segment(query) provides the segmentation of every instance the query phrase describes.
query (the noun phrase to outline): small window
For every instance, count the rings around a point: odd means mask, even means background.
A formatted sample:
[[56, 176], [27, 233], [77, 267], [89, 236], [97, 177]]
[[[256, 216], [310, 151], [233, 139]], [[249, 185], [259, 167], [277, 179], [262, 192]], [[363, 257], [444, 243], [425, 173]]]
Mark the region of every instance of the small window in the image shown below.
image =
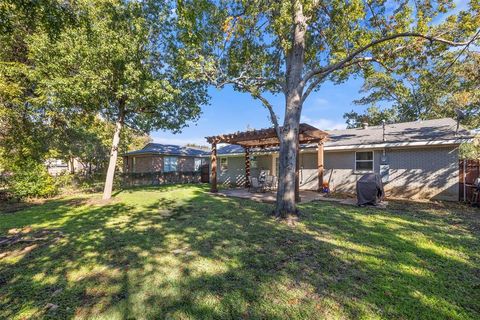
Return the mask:
[[374, 163], [373, 151], [367, 151], [365, 152], [356, 152], [355, 159], [355, 171], [373, 171]]
[[251, 156], [250, 159], [250, 167], [253, 168], [257, 168], [258, 166], [258, 161], [256, 156]]
[[228, 158], [221, 158], [220, 160], [220, 164], [221, 170], [227, 170], [228, 168]]
[[200, 171], [201, 167], [203, 164], [203, 159], [201, 158], [195, 158], [194, 161], [194, 171]]
[[168, 157], [164, 157], [164, 172], [173, 172], [177, 171], [177, 165], [178, 161], [177, 157], [170, 157], [166, 156]]

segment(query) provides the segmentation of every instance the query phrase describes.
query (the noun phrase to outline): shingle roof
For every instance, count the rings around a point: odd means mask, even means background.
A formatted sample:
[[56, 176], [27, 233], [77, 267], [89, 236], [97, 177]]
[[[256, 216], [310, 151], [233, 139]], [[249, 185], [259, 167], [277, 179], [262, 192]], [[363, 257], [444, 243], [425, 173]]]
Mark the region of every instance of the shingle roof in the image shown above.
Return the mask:
[[[456, 134], [456, 121], [450, 118], [444, 118], [440, 119], [410, 122], [391, 124], [385, 124], [385, 140], [383, 140], [383, 131], [382, 126], [372, 126], [364, 129], [360, 128], [340, 130], [334, 130], [326, 131], [329, 135], [327, 142], [325, 144], [325, 148], [334, 147], [371, 145], [387, 143], [419, 142], [444, 141], [465, 138], [469, 138], [473, 136], [471, 132], [461, 126]], [[218, 149], [217, 153], [221, 155], [230, 154], [243, 153], [243, 147], [235, 145], [229, 145]], [[316, 145], [303, 145], [301, 149], [316, 147]], [[278, 150], [278, 148], [272, 148], [270, 151]]]
[[330, 134], [325, 146], [341, 146], [384, 143], [407, 142], [419, 142], [457, 139], [463, 137], [472, 137], [471, 133], [466, 129], [461, 126], [456, 134], [456, 128], [457, 124], [455, 120], [450, 118], [444, 118], [440, 119], [390, 124], [385, 124], [385, 141], [383, 141], [383, 133], [382, 126], [373, 126], [365, 128], [326, 131]]
[[209, 152], [199, 149], [187, 147], [184, 147], [176, 145], [170, 145], [154, 143], [149, 143], [142, 149], [126, 153], [126, 156], [130, 155], [151, 154], [173, 155], [176, 156], [204, 156], [209, 155]]

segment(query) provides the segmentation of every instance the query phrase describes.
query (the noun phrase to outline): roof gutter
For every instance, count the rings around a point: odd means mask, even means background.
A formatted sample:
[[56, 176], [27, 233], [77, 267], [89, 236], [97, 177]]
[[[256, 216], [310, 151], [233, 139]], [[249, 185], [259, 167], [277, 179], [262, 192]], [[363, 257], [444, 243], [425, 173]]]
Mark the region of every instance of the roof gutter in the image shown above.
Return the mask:
[[469, 142], [473, 141], [473, 138], [457, 138], [459, 139], [441, 140], [424, 141], [406, 142], [385, 143], [373, 144], [352, 145], [342, 146], [325, 146], [324, 149], [326, 151], [349, 150], [356, 149], [364, 149], [387, 148], [415, 147], [428, 146], [456, 145], [458, 145], [464, 142]]
[[[459, 139], [439, 140], [426, 141], [404, 142], [398, 142], [371, 144], [354, 145], [338, 146], [325, 146], [323, 151], [341, 151], [345, 150], [366, 149], [372, 149], [395, 148], [412, 147], [433, 146], [437, 146], [458, 145], [465, 142], [472, 142], [474, 138], [457, 138]], [[243, 153], [228, 153], [224, 154], [218, 154], [218, 156], [240, 156], [245, 154]], [[266, 152], [258, 151], [254, 153], [261, 154], [265, 154], [278, 153], [278, 151], [268, 151]], [[309, 146], [302, 148], [301, 152], [308, 149], [317, 149], [313, 146], [307, 147]]]

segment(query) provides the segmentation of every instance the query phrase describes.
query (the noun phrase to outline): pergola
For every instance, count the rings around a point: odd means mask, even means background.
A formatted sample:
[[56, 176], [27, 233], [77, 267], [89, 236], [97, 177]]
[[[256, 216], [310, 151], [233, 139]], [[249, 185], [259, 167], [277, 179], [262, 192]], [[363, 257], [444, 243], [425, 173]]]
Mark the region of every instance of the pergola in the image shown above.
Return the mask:
[[[250, 170], [250, 153], [252, 149], [264, 149], [279, 146], [280, 142], [278, 137], [274, 128], [267, 128], [269, 129], [252, 130], [214, 136], [206, 137], [206, 140], [212, 145], [211, 154], [211, 175], [210, 179], [211, 185], [211, 192], [218, 192], [217, 185], [217, 144], [222, 143], [238, 145], [242, 146], [245, 151], [245, 171], [247, 187], [249, 186]], [[323, 181], [324, 161], [324, 150], [323, 146], [328, 134], [325, 132], [305, 123], [301, 123], [299, 127], [299, 135], [298, 133], [299, 144], [308, 144], [317, 143], [318, 147], [317, 155], [318, 163], [318, 190], [322, 188]], [[299, 202], [299, 150], [297, 150], [296, 177], [296, 198]]]

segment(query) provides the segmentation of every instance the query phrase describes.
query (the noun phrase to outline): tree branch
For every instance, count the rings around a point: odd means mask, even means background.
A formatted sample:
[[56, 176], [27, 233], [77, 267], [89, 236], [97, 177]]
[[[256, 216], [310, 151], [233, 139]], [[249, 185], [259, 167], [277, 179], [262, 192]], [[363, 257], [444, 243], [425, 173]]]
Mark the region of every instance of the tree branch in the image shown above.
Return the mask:
[[[332, 70], [327, 73], [319, 75], [307, 88], [302, 96], [302, 104], [311, 93], [318, 85], [320, 83], [332, 72], [335, 70]], [[377, 63], [387, 70], [392, 72], [392, 69], [387, 66], [380, 60], [374, 57], [365, 57], [361, 58], [358, 58], [343, 65], [345, 66], [342, 67], [346, 67], [350, 66], [364, 62], [373, 62]]]
[[209, 81], [217, 87], [220, 88], [228, 84], [236, 85], [242, 89], [249, 92], [254, 98], [260, 100], [266, 109], [269, 111], [270, 117], [276, 133], [279, 138], [280, 136], [280, 128], [277, 117], [273, 109], [273, 107], [266, 98], [262, 96], [259, 90], [261, 87], [267, 85], [269, 81], [268, 79], [251, 77], [246, 76], [243, 74], [241, 74], [237, 77], [220, 81], [212, 77], [207, 74]]
[[302, 81], [303, 85], [304, 85], [312, 78], [316, 76], [330, 73], [333, 71], [343, 68], [348, 62], [352, 61], [355, 57], [369, 49], [379, 44], [393, 40], [399, 38], [415, 37], [420, 38], [427, 40], [431, 42], [437, 42], [445, 44], [452, 46], [465, 46], [474, 41], [476, 37], [465, 42], [456, 42], [452, 41], [442, 38], [433, 36], [429, 36], [424, 34], [412, 32], [405, 32], [384, 37], [380, 39], [373, 41], [366, 45], [356, 50], [349, 55], [345, 58], [338, 62], [334, 63], [322, 68], [315, 69], [307, 73]]
[[273, 107], [265, 97], [264, 97], [259, 93], [257, 93], [251, 92], [252, 96], [257, 99], [260, 100], [267, 109], [269, 111], [271, 120], [278, 138], [280, 138], [280, 127], [278, 121], [278, 119], [273, 109]]

